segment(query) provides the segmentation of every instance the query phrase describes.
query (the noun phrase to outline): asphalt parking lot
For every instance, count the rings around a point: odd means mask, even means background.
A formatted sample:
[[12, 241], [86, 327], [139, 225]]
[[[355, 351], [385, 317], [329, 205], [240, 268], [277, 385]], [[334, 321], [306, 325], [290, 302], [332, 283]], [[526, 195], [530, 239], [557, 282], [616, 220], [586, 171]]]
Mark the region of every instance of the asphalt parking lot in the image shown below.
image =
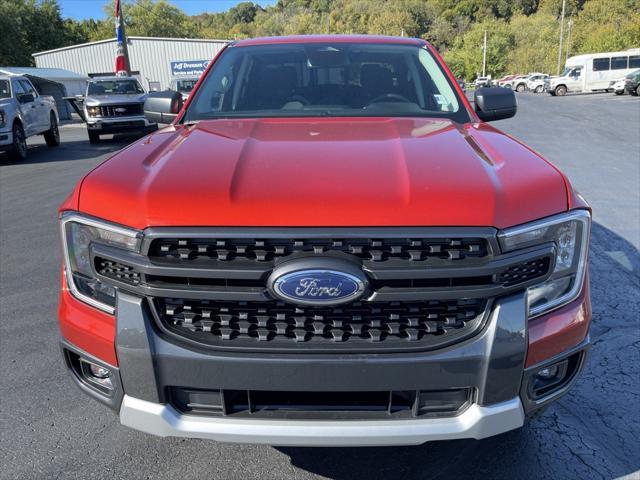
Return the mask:
[[548, 409], [542, 417], [523, 429], [481, 441], [468, 440], [430, 443], [420, 447], [331, 449], [278, 448], [220, 444], [206, 441], [155, 438], [120, 426], [116, 416], [80, 392], [66, 375], [59, 350], [56, 311], [59, 270], [59, 257], [56, 209], [79, 178], [111, 153], [125, 146], [130, 139], [120, 138], [91, 146], [81, 123], [62, 127], [62, 146], [49, 150], [40, 139], [31, 142], [27, 162], [11, 165], [5, 155], [0, 155], [0, 436], [1, 460], [0, 479], [76, 478], [231, 479], [466, 479], [522, 479], [526, 478], [585, 479], [640, 478], [640, 256], [640, 98], [608, 94], [553, 97], [546, 95], [520, 94], [518, 116], [495, 124], [545, 155], [568, 174], [573, 184], [593, 204], [594, 216], [590, 269], [594, 318], [591, 334], [593, 343], [586, 370], [572, 392]]

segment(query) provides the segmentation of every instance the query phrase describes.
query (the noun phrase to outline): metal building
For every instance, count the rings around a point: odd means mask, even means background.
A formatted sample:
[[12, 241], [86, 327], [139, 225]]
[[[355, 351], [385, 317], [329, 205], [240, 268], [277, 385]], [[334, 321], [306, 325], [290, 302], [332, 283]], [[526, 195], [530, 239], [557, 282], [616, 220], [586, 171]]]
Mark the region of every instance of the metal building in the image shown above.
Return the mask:
[[[172, 76], [201, 70], [222, 48], [229, 41], [223, 40], [192, 39], [160, 38], [131, 36], [127, 38], [131, 69], [149, 91], [169, 88]], [[115, 39], [111, 39], [66, 47], [32, 54], [37, 67], [66, 69], [87, 76], [114, 75], [116, 43]]]
[[71, 118], [71, 109], [64, 97], [79, 95], [84, 95], [88, 78], [83, 75], [59, 68], [6, 67], [0, 67], [0, 73], [12, 75], [22, 75], [27, 76], [40, 95], [50, 95], [54, 97], [60, 119], [67, 120]]

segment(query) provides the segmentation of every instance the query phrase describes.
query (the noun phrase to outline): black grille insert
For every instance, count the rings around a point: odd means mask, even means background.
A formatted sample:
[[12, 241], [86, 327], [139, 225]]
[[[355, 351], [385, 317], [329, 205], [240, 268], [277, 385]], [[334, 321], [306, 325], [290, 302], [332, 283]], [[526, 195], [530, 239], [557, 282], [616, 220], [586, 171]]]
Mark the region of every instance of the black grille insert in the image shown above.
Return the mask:
[[360, 347], [391, 348], [421, 347], [428, 348], [455, 340], [474, 332], [481, 323], [487, 306], [487, 299], [463, 299], [447, 301], [401, 302], [356, 302], [340, 306], [322, 307], [301, 307], [278, 301], [264, 302], [223, 302], [199, 300], [156, 298], [153, 303], [160, 325], [167, 331], [196, 342], [217, 347], [266, 348], [272, 346], [279, 349], [302, 347], [308, 352], [310, 348], [347, 348], [351, 351]]
[[95, 268], [99, 274], [112, 279], [133, 285], [139, 285], [141, 281], [141, 276], [139, 272], [132, 267], [118, 262], [96, 257], [95, 260]]
[[265, 262], [297, 253], [310, 253], [321, 254], [329, 252], [339, 252], [352, 255], [367, 261], [380, 262], [393, 259], [412, 261], [424, 261], [428, 259], [461, 260], [467, 258], [480, 258], [487, 255], [487, 244], [484, 238], [441, 238], [437, 239], [419, 238], [323, 238], [318, 239], [222, 238], [218, 239], [176, 238], [174, 239], [154, 239], [148, 255], [153, 258], [175, 259], [183, 261], [205, 259], [225, 261], [246, 260]]
[[254, 418], [355, 419], [396, 419], [418, 417], [454, 416], [462, 412], [472, 401], [472, 388], [462, 388], [447, 390], [351, 391], [337, 392], [233, 390], [204, 390], [175, 387], [169, 387], [168, 392], [169, 402], [181, 412], [192, 415], [241, 417], [250, 415]]
[[143, 115], [143, 105], [134, 103], [135, 104], [124, 104], [114, 105], [98, 106], [98, 115], [95, 116], [104, 117], [118, 117], [139, 115]]
[[504, 286], [511, 286], [521, 284], [546, 275], [549, 269], [550, 263], [550, 257], [546, 256], [521, 263], [510, 267], [503, 272], [498, 277], [498, 283]]

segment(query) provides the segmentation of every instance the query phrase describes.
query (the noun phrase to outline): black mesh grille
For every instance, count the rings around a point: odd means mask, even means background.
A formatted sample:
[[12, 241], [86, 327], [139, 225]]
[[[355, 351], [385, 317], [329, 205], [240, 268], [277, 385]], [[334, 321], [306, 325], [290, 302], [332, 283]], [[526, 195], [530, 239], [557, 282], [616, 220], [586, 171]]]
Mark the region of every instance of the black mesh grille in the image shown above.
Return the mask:
[[518, 264], [510, 267], [503, 272], [498, 277], [498, 283], [499, 283], [505, 286], [511, 286], [526, 282], [545, 275], [548, 271], [550, 263], [550, 258], [547, 256]]
[[116, 262], [100, 258], [96, 258], [95, 261], [97, 272], [104, 276], [133, 285], [138, 285], [141, 281], [140, 273], [136, 271], [133, 267]]
[[301, 252], [320, 254], [328, 252], [340, 252], [350, 254], [367, 261], [380, 262], [393, 259], [413, 261], [421, 261], [433, 258], [459, 260], [469, 257], [481, 258], [487, 255], [486, 240], [479, 238], [426, 239], [422, 238], [363, 238], [291, 239], [236, 239], [222, 238], [220, 239], [158, 239], [153, 242], [149, 253], [150, 257], [171, 258], [183, 260], [208, 259], [227, 261], [244, 259], [263, 262]]
[[143, 113], [143, 109], [142, 104], [123, 104], [119, 105], [98, 106], [99, 117], [116, 117], [127, 116], [140, 115]]
[[[157, 326], [168, 337], [194, 345], [220, 350], [253, 350], [257, 352], [345, 352], [354, 353], [420, 351], [436, 349], [470, 338], [482, 328], [494, 299], [541, 281], [550, 273], [555, 253], [554, 245], [543, 245], [501, 254], [495, 242], [495, 232], [487, 229], [379, 229], [269, 229], [194, 229], [152, 229], [144, 240], [141, 255], [111, 251], [108, 247], [95, 246], [96, 269], [102, 281], [113, 283], [147, 298]], [[366, 292], [357, 302], [328, 306], [300, 306], [277, 299], [267, 282], [273, 271], [287, 261], [313, 262], [314, 257], [361, 264], [368, 281]]]
[[[505, 287], [510, 287], [527, 282], [543, 276], [547, 274], [550, 266], [550, 256], [545, 256], [511, 266], [495, 276], [448, 278], [450, 277], [422, 279], [372, 280], [370, 285], [375, 288], [387, 286], [397, 288], [455, 287], [481, 285], [501, 285]], [[245, 287], [260, 287], [265, 286], [265, 280], [216, 278], [176, 277], [152, 275], [145, 275], [146, 283], [152, 285], [186, 285], [195, 287], [202, 286], [215, 286], [228, 287], [232, 286]], [[136, 285], [140, 284], [142, 280], [141, 274], [133, 267], [97, 257], [96, 262], [96, 269], [100, 274], [113, 279]]]
[[188, 336], [201, 342], [220, 345], [273, 343], [280, 346], [288, 344], [312, 344], [316, 345], [372, 343], [405, 345], [409, 343], [428, 342], [435, 337], [443, 337], [453, 332], [475, 328], [486, 307], [486, 301], [469, 299], [449, 301], [403, 302], [356, 302], [342, 306], [322, 307], [299, 307], [282, 302], [224, 302], [172, 299], [156, 299], [155, 304], [158, 316], [164, 326], [177, 333]]

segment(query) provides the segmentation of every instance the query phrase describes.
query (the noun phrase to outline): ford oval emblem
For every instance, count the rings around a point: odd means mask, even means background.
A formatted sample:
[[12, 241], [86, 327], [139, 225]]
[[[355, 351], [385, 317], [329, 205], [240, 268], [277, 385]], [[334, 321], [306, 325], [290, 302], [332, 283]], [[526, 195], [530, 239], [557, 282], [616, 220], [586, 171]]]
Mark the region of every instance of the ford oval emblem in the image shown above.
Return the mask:
[[316, 268], [318, 269], [299, 269], [280, 273], [277, 268], [271, 276], [270, 287], [272, 293], [284, 300], [294, 303], [309, 305], [329, 305], [354, 301], [362, 295], [367, 285], [366, 278], [362, 272], [355, 271], [351, 273], [340, 270]]

